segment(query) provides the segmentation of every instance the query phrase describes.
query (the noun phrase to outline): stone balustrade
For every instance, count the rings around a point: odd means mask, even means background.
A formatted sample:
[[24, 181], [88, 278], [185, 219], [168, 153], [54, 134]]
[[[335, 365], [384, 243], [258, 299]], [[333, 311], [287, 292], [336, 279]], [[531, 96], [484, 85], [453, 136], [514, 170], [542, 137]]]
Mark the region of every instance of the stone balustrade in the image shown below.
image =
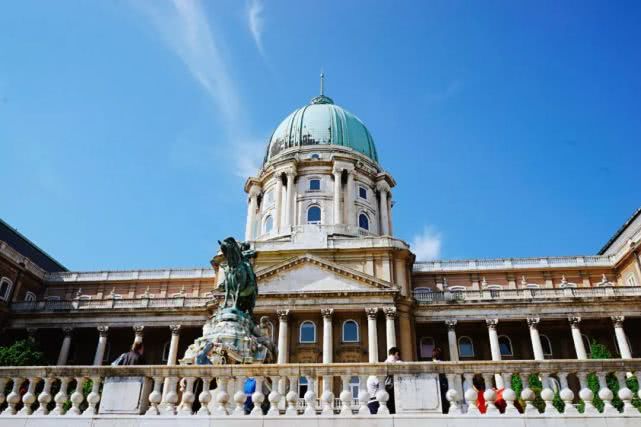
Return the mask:
[[[370, 376], [378, 377], [381, 382], [388, 376], [418, 376], [422, 374], [436, 374], [451, 385], [445, 395], [449, 403], [448, 413], [412, 413], [415, 418], [438, 417], [508, 418], [513, 417], [577, 417], [599, 419], [612, 417], [641, 418], [641, 413], [632, 403], [635, 396], [627, 384], [633, 375], [641, 383], [641, 359], [610, 360], [551, 360], [543, 361], [421, 362], [399, 363], [244, 365], [196, 366], [140, 366], [94, 367], [85, 366], [9, 367], [0, 368], [0, 402], [8, 402], [0, 415], [0, 426], [4, 417], [18, 417], [99, 416], [102, 396], [102, 383], [120, 378], [145, 377], [154, 383], [148, 396], [149, 406], [140, 417], [203, 417], [323, 417], [390, 417], [387, 405], [390, 395], [381, 387], [372, 398], [381, 405], [377, 414], [371, 416], [367, 404], [371, 400], [365, 385]], [[256, 380], [256, 391], [250, 396], [255, 408], [246, 416], [244, 406], [246, 398], [241, 386], [249, 376]], [[621, 402], [619, 411], [613, 405], [614, 393], [608, 386], [605, 376], [615, 377], [619, 387], [615, 394]], [[599, 380], [597, 395], [603, 403], [598, 410], [593, 403], [594, 393], [589, 387], [590, 375]], [[349, 385], [354, 376], [360, 379], [358, 400], [354, 400]], [[302, 406], [299, 400], [299, 380], [305, 377], [307, 388]], [[511, 389], [514, 375], [520, 377], [522, 386], [519, 396]], [[396, 394], [396, 408], [403, 407], [403, 395]], [[500, 377], [506, 388], [499, 390], [493, 387]], [[438, 385], [432, 393], [439, 403], [441, 398]], [[261, 409], [265, 400], [269, 403], [266, 416]], [[485, 403], [480, 408], [478, 396], [482, 391]], [[534, 377], [540, 388], [529, 383]]]
[[605, 287], [579, 288], [541, 288], [529, 289], [525, 288], [517, 289], [491, 289], [456, 291], [433, 291], [417, 289], [414, 293], [414, 298], [420, 304], [433, 304], [457, 302], [487, 302], [497, 300], [538, 300], [572, 298], [576, 299], [583, 298], [628, 297], [636, 296], [641, 297], [641, 287], [630, 287], [609, 286]]

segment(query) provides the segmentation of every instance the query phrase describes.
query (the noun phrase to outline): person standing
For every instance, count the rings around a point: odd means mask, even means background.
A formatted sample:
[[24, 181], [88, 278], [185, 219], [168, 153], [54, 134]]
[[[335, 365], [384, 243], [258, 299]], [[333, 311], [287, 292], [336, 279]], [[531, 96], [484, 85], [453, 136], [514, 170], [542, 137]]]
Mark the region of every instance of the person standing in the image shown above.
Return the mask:
[[[367, 405], [371, 414], [377, 414], [380, 405], [376, 398], [376, 393], [382, 388], [378, 377], [374, 376], [369, 376], [366, 384], [370, 399]], [[387, 375], [383, 385], [389, 396], [387, 404], [390, 414], [395, 414], [394, 385], [394, 380], [393, 375]], [[400, 353], [400, 349], [396, 347], [391, 347], [388, 352], [388, 356], [384, 363], [396, 363], [401, 362]]]
[[122, 354], [112, 363], [112, 366], [120, 366], [143, 365], [147, 365], [146, 361], [143, 355], [144, 353], [144, 347], [142, 342], [135, 342], [132, 346], [130, 351]]

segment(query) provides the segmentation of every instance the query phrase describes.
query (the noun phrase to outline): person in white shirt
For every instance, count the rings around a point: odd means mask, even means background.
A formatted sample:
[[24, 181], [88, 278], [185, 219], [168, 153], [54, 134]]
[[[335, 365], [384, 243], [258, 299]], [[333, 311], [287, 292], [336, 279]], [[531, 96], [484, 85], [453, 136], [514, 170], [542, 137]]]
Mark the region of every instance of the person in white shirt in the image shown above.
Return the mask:
[[[376, 414], [380, 405], [376, 398], [376, 394], [381, 388], [380, 380], [375, 376], [369, 376], [366, 383], [368, 392], [370, 397], [368, 404], [369, 409], [371, 414]], [[386, 377], [384, 385], [385, 389], [388, 393], [389, 397], [387, 404], [390, 413], [395, 413], [393, 378], [391, 375]], [[400, 351], [396, 346], [389, 349], [388, 356], [384, 363], [396, 363], [401, 362]]]

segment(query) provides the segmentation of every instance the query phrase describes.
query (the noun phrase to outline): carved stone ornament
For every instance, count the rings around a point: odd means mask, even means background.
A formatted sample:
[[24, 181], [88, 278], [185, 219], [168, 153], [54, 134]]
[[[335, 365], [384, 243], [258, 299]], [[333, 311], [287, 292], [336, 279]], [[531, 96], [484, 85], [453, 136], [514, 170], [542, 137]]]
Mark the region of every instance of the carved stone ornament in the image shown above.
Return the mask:
[[527, 318], [526, 322], [527, 320], [528, 327], [537, 329], [540, 321], [540, 318], [534, 317], [530, 318]]
[[334, 310], [335, 309], [329, 308], [323, 308], [325, 309], [321, 309], [321, 314], [323, 318], [330, 318], [333, 316]]
[[135, 335], [140, 336], [142, 336], [144, 331], [144, 325], [134, 325], [133, 328]]
[[450, 320], [445, 320], [445, 324], [446, 324], [448, 330], [451, 331], [455, 330], [456, 324], [457, 324], [457, 320], [455, 319], [448, 319]]
[[99, 336], [104, 337], [108, 336], [109, 326], [98, 326], [97, 328], [99, 335]]
[[289, 317], [290, 310], [286, 309], [282, 309], [284, 310], [277, 310], [276, 312], [278, 317], [280, 321], [287, 321]]
[[574, 317], [569, 317], [568, 320], [571, 326], [574, 327], [578, 327], [581, 321], [581, 317], [577, 316], [572, 316]]
[[365, 309], [365, 311], [369, 319], [376, 319], [378, 311], [379, 310], [378, 307], [369, 307]]
[[73, 328], [71, 327], [63, 327], [62, 329], [64, 336], [70, 336], [72, 333], [73, 332]]
[[383, 309], [383, 310], [385, 314], [386, 318], [391, 319], [395, 319], [397, 316], [397, 311], [396, 307], [387, 307]]
[[486, 323], [488, 327], [488, 328], [492, 329], [496, 329], [496, 328], [498, 324], [499, 320], [495, 318], [496, 319], [486, 319]]
[[622, 328], [625, 318], [624, 316], [611, 316], [611, 319], [615, 328]]
[[182, 325], [176, 324], [169, 326], [172, 335], [178, 335], [180, 334], [181, 326]]

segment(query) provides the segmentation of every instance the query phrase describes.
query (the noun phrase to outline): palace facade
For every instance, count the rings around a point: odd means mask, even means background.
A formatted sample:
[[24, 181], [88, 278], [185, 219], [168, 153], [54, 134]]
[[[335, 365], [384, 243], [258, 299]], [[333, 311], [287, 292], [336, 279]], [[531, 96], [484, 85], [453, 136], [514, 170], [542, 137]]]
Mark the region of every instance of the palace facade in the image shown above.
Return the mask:
[[[431, 360], [433, 347], [442, 347], [445, 361], [502, 360], [587, 359], [594, 341], [606, 346], [612, 354], [625, 359], [641, 356], [641, 317], [641, 210], [636, 211], [596, 255], [528, 258], [416, 261], [409, 244], [394, 236], [392, 196], [396, 183], [392, 175], [381, 167], [372, 135], [359, 119], [322, 94], [284, 118], [269, 140], [262, 168], [244, 184], [247, 195], [247, 219], [244, 237], [258, 253], [255, 261], [259, 290], [255, 317], [267, 316], [271, 335], [278, 348], [277, 363], [383, 362], [389, 347], [398, 346], [405, 361]], [[148, 363], [176, 365], [189, 344], [197, 338], [219, 295], [217, 287], [222, 276], [212, 268], [115, 271], [69, 271], [4, 222], [0, 226], [0, 297], [1, 345], [30, 336], [38, 342], [52, 365], [107, 365], [136, 340], [144, 341]]]

